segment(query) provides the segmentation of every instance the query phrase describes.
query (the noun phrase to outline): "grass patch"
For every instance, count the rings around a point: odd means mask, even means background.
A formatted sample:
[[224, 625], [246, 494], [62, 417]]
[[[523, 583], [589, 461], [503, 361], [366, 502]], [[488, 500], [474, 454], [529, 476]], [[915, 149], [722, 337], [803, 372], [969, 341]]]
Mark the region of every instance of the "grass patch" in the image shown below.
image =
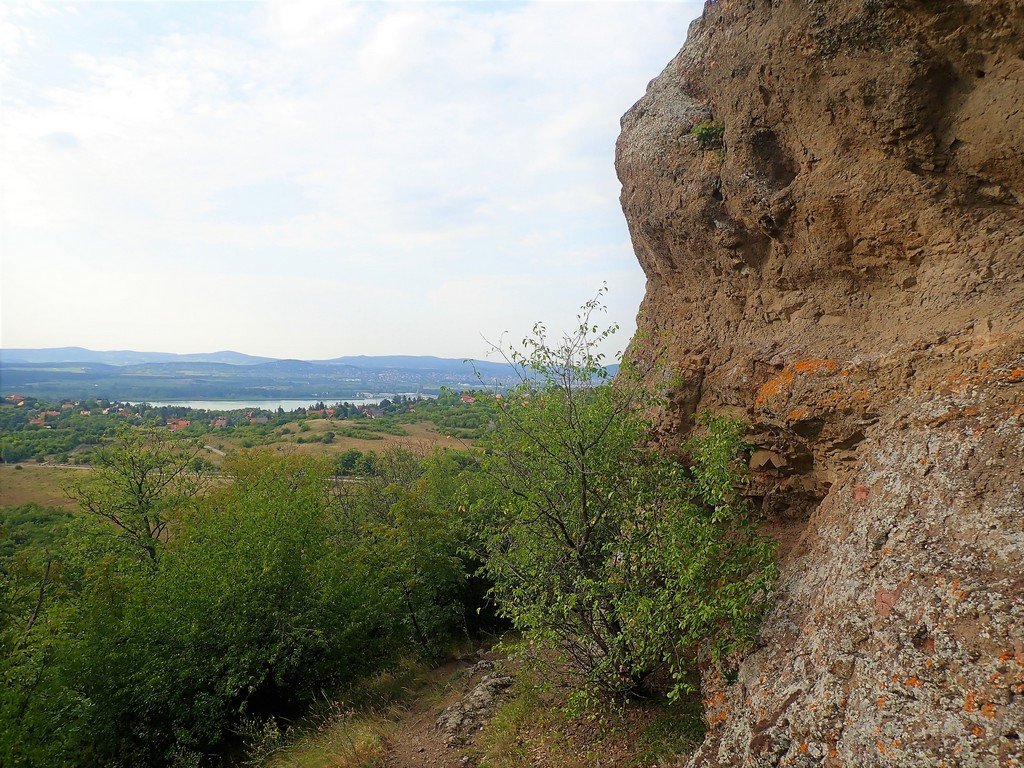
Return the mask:
[[699, 695], [693, 694], [672, 705], [667, 705], [655, 712], [640, 733], [637, 742], [638, 751], [637, 756], [638, 764], [647, 765], [661, 765], [668, 759], [691, 751], [699, 745], [703, 739], [706, 729]]
[[385, 716], [350, 711], [338, 714], [315, 729], [306, 731], [300, 737], [288, 739], [282, 744], [271, 744], [261, 749], [257, 747], [246, 762], [252, 766], [263, 766], [267, 768], [323, 768], [330, 765], [339, 768], [378, 768], [384, 765], [386, 735], [394, 723]]
[[[217, 435], [215, 446], [228, 452], [265, 445], [276, 452], [282, 453], [331, 458], [350, 449], [381, 452], [393, 446], [398, 446], [416, 451], [423, 451], [434, 446], [463, 447], [450, 438], [440, 435], [435, 425], [426, 421], [409, 422], [398, 425], [365, 420], [311, 419], [300, 423], [308, 428], [301, 431], [295, 424], [285, 425], [265, 435], [240, 434]], [[334, 432], [334, 438], [328, 442], [323, 442], [327, 432]], [[212, 460], [219, 463], [219, 457], [211, 456]]]
[[407, 659], [394, 667], [365, 679], [350, 688], [342, 699], [337, 701], [326, 699], [306, 718], [281, 732], [274, 726], [247, 735], [248, 747], [246, 765], [268, 768], [379, 768], [385, 764], [388, 739], [393, 737], [411, 706], [431, 707], [465, 681], [466, 668], [459, 668], [453, 672], [449, 665], [433, 668], [423, 662]]
[[661, 702], [633, 702], [620, 707], [579, 714], [569, 704], [569, 692], [523, 671], [506, 700], [477, 738], [475, 756], [480, 768], [521, 768], [542, 764], [551, 768], [587, 768], [598, 764], [612, 768], [635, 768], [675, 764], [679, 757], [692, 751], [701, 741], [705, 730], [699, 696], [693, 696], [673, 705]]
[[724, 143], [724, 126], [720, 123], [713, 121], [703, 121], [693, 127], [691, 134], [697, 140], [698, 146], [702, 149], [714, 149], [723, 147]]
[[28, 463], [18, 465], [0, 464], [0, 506], [18, 506], [32, 502], [45, 506], [76, 509], [77, 505], [65, 494], [62, 488], [63, 483], [79, 472], [86, 472], [90, 469], [58, 467], [43, 467]]

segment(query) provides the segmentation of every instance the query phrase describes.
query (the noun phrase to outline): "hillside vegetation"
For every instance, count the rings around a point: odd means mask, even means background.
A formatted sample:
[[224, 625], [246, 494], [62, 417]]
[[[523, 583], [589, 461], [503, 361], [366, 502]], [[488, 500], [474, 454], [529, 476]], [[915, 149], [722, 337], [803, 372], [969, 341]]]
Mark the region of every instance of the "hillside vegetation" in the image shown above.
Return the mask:
[[[225, 456], [215, 483], [198, 441], [134, 426], [102, 441], [89, 472], [79, 472], [67, 486], [78, 512], [5, 511], [2, 557], [0, 696], [0, 763], [15, 766], [202, 766], [256, 759], [262, 744], [301, 731], [325, 702], [358, 702], [369, 680], [395, 674], [411, 658], [429, 665], [447, 657], [456, 644], [511, 626], [520, 634], [519, 668], [561, 685], [555, 708], [570, 720], [658, 699], [686, 699], [703, 666], [728, 670], [731, 652], [748, 642], [771, 593], [775, 563], [741, 496], [743, 457], [738, 423], [712, 418], [676, 460], [647, 449], [648, 401], [623, 376], [615, 386], [603, 381], [589, 304], [576, 335], [550, 346], [541, 329], [513, 359], [531, 374], [514, 393], [492, 400], [491, 425], [470, 451], [385, 449], [350, 479], [321, 457], [277, 454], [259, 447]], [[371, 701], [359, 723], [381, 710]]]

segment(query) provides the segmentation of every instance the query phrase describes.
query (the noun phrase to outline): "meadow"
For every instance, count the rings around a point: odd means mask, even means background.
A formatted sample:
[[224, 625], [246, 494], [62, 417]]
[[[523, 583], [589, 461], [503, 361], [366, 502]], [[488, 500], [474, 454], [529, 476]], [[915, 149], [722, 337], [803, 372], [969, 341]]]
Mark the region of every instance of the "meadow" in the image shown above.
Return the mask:
[[72, 509], [76, 506], [63, 490], [62, 485], [70, 473], [88, 471], [88, 468], [76, 466], [43, 466], [35, 464], [14, 465], [0, 464], [0, 507], [11, 507], [33, 502], [42, 506]]

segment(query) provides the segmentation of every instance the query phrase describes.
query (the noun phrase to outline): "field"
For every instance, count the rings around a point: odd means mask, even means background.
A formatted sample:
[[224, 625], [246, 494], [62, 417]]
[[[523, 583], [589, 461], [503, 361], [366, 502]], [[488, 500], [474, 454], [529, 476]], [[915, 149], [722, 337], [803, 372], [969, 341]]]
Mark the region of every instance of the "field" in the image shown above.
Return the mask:
[[71, 509], [76, 506], [61, 490], [61, 484], [72, 472], [89, 471], [80, 467], [60, 466], [42, 466], [26, 463], [19, 465], [0, 465], [0, 506], [14, 506], [32, 502], [47, 506], [53, 506]]
[[[352, 449], [364, 452], [380, 452], [397, 445], [423, 455], [434, 447], [468, 448], [472, 443], [462, 438], [443, 436], [436, 425], [427, 421], [388, 426], [389, 431], [373, 431], [377, 427], [372, 423], [325, 419], [310, 419], [281, 426], [265, 437], [240, 436], [236, 434], [208, 433], [201, 438], [207, 447], [202, 456], [219, 466], [226, 454], [255, 447], [268, 448], [277, 453], [330, 458]], [[14, 506], [30, 502], [71, 509], [75, 506], [62, 491], [61, 484], [73, 472], [89, 471], [87, 467], [24, 462], [17, 465], [0, 463], [0, 506]], [[321, 442], [329, 431], [335, 433], [332, 442]]]
[[[332, 419], [309, 419], [301, 422], [287, 424], [278, 428], [261, 443], [250, 438], [212, 433], [205, 436], [205, 442], [212, 447], [227, 453], [261, 445], [280, 453], [322, 457], [331, 457], [351, 449], [378, 452], [397, 446], [421, 453], [436, 447], [468, 448], [472, 441], [442, 435], [436, 425], [427, 421], [403, 424], [394, 428], [398, 434], [388, 431], [371, 431], [374, 424]], [[327, 444], [321, 441], [328, 432], [334, 433], [334, 439]], [[218, 455], [209, 455], [209, 459], [218, 464]]]

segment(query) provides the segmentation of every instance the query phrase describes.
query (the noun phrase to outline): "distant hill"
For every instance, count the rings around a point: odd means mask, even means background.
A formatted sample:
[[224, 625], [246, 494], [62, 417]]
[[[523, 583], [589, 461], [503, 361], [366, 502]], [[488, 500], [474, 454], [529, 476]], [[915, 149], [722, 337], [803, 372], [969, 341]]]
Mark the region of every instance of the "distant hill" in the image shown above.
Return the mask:
[[486, 386], [510, 386], [518, 382], [514, 371], [508, 364], [479, 361], [473, 364], [462, 359], [427, 356], [350, 356], [315, 361], [258, 357], [231, 351], [196, 354], [183, 354], [131, 351], [97, 351], [76, 347], [42, 349], [0, 349], [0, 389], [5, 394], [16, 393], [52, 399], [98, 397], [123, 400], [216, 399], [312, 397], [319, 399], [353, 399], [369, 394], [401, 392], [435, 394], [443, 387], [465, 389], [480, 385], [477, 372]]
[[507, 376], [513, 373], [513, 369], [507, 363], [489, 361], [443, 358], [432, 356], [410, 356], [406, 355], [372, 356], [362, 355], [358, 356], [345, 356], [317, 362], [336, 364], [344, 364], [366, 369], [384, 369], [455, 372], [459, 371], [472, 373], [474, 367], [482, 376]]
[[252, 365], [272, 361], [273, 358], [253, 356], [231, 351], [223, 351], [208, 353], [185, 354], [131, 351], [127, 350], [97, 351], [79, 347], [59, 347], [55, 348], [25, 349], [13, 348], [0, 350], [0, 364], [15, 363], [49, 363], [64, 362], [95, 363], [119, 366], [149, 363], [178, 362], [201, 362], [222, 363], [234, 365]]
[[52, 348], [18, 348], [0, 349], [0, 364], [39, 363], [89, 363], [119, 366], [127, 366], [154, 363], [219, 363], [231, 365], [256, 365], [272, 363], [278, 366], [300, 368], [310, 365], [346, 365], [368, 370], [387, 369], [429, 371], [471, 371], [474, 364], [483, 375], [505, 375], [511, 370], [507, 363], [475, 360], [468, 363], [462, 358], [443, 358], [435, 356], [395, 355], [370, 356], [366, 355], [344, 356], [323, 360], [282, 359], [250, 355], [228, 350], [218, 352], [185, 354], [123, 350], [100, 351], [73, 346]]
[[[379, 393], [410, 393], [437, 394], [443, 386], [458, 390], [484, 386], [511, 387], [521, 382], [515, 368], [504, 362], [406, 355], [345, 356], [324, 360], [275, 359], [228, 351], [192, 354], [128, 351], [98, 351], [77, 347], [41, 349], [0, 349], [0, 390], [4, 394], [16, 393], [45, 398], [74, 398], [97, 397], [124, 400], [212, 399], [316, 397], [323, 400], [352, 398]], [[618, 365], [608, 367], [613, 376]]]

